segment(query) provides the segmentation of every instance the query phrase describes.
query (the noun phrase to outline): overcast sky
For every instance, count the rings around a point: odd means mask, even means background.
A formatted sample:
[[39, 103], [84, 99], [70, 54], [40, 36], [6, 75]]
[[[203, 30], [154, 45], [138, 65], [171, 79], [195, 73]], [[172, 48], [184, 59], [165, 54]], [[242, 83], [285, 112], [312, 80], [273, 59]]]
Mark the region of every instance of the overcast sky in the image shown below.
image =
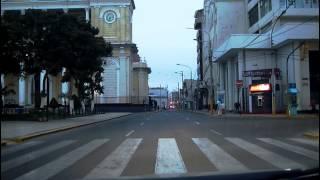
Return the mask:
[[176, 63], [184, 64], [192, 67], [194, 80], [195, 79], [197, 64], [197, 42], [192, 39], [196, 39], [196, 31], [186, 28], [193, 28], [194, 24], [194, 17], [195, 11], [203, 7], [203, 0], [135, 0], [136, 9], [135, 9], [133, 17], [133, 42], [137, 44], [141, 58], [145, 57], [149, 67], [151, 67], [152, 72], [149, 76], [149, 87], [168, 86], [169, 91], [176, 90], [179, 82], [181, 88], [181, 76], [173, 72], [184, 70], [185, 78], [190, 79], [190, 70], [187, 68], [177, 66]]

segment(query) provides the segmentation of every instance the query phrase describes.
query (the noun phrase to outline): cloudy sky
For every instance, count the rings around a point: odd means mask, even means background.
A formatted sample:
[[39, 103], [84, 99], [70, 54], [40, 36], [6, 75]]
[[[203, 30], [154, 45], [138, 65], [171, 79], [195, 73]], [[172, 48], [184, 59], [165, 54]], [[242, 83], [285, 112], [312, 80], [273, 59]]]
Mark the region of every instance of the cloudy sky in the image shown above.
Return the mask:
[[133, 41], [137, 44], [139, 51], [139, 55], [143, 58], [145, 57], [148, 64], [152, 70], [152, 74], [149, 75], [149, 86], [151, 87], [168, 86], [170, 91], [177, 88], [179, 80], [181, 88], [181, 76], [173, 72], [183, 70], [186, 78], [190, 79], [190, 69], [175, 65], [178, 63], [187, 65], [191, 67], [193, 72], [193, 76], [195, 79], [197, 63], [196, 62], [197, 54], [196, 50], [197, 44], [194, 40], [196, 37], [196, 31], [188, 28], [193, 28], [194, 24], [194, 17], [195, 11], [203, 7], [203, 0], [135, 0], [136, 7], [133, 18]]

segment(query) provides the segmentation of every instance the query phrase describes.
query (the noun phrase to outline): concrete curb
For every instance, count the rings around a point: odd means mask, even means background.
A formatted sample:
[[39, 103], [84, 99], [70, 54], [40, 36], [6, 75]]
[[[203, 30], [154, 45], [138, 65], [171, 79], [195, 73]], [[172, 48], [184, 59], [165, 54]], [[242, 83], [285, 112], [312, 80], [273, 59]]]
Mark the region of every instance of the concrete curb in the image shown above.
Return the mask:
[[102, 123], [103, 122], [120, 118], [132, 115], [132, 113], [124, 115], [121, 116], [115, 117], [112, 118], [99, 121], [86, 123], [82, 124], [67, 126], [65, 127], [48, 130], [38, 132], [22, 136], [14, 137], [16, 138], [5, 139], [1, 141], [1, 145], [3, 141], [13, 141], [17, 143], [20, 143], [26, 140], [31, 139], [33, 138], [42, 136], [59, 132], [68, 130], [77, 128], [94, 124]]
[[190, 111], [185, 111], [188, 112], [194, 113], [198, 114], [207, 115], [211, 117], [218, 117], [235, 118], [253, 118], [257, 117], [266, 118], [272, 118], [270, 119], [278, 118], [290, 120], [296, 120], [313, 119], [319, 119], [319, 116], [315, 115], [300, 115], [293, 117], [288, 117], [287, 115], [283, 114], [272, 115], [264, 114], [240, 114], [242, 115], [236, 114], [225, 114], [219, 115], [215, 113], [211, 114], [208, 112]]
[[309, 138], [307, 139], [318, 140], [319, 138], [319, 132], [313, 131], [315, 132], [308, 132], [304, 133], [304, 137]]

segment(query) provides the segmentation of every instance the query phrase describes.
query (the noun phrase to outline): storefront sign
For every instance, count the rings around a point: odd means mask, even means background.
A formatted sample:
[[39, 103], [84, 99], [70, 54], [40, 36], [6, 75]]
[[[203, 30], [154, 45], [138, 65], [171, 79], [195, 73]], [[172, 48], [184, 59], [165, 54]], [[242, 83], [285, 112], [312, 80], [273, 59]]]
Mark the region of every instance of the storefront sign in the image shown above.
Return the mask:
[[[272, 69], [262, 69], [260, 70], [255, 70], [247, 71], [243, 71], [243, 77], [269, 77], [269, 79], [272, 75]], [[275, 68], [274, 70], [275, 76], [276, 74], [277, 80], [280, 76], [280, 70], [277, 68]]]
[[251, 93], [262, 92], [266, 92], [271, 91], [271, 84], [259, 84], [255, 85], [250, 85], [250, 91]]

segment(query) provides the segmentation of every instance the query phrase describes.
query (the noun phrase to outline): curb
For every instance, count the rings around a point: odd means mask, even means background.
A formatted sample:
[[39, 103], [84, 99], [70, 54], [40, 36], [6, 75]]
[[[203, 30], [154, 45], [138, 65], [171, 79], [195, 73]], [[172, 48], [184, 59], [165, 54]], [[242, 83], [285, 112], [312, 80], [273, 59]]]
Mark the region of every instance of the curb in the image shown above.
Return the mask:
[[318, 140], [319, 138], [319, 132], [317, 132], [313, 131], [315, 132], [310, 132], [304, 133], [304, 137], [309, 138], [307, 139]]
[[206, 112], [192, 111], [185, 111], [187, 112], [199, 114], [206, 115], [212, 117], [218, 117], [235, 118], [250, 118], [254, 117], [268, 118], [272, 119], [279, 118], [289, 120], [302, 120], [309, 119], [313, 120], [314, 119], [318, 119], [319, 117], [320, 116], [314, 115], [303, 115], [291, 117], [287, 117], [289, 116], [282, 114], [272, 115], [264, 114], [266, 115], [252, 114], [225, 114], [219, 115], [215, 113], [211, 114], [210, 112]]
[[[42, 136], [59, 132], [68, 130], [77, 128], [94, 124], [102, 123], [103, 122], [120, 118], [132, 115], [132, 112], [131, 114], [121, 115], [123, 116], [114, 117], [112, 118], [99, 121], [82, 124], [77, 125], [73, 125], [65, 127], [59, 128], [43, 131], [38, 132], [30, 134], [24, 136], [20, 136], [13, 138], [7, 140], [9, 140], [13, 141], [17, 143], [20, 143], [26, 140], [31, 139], [33, 138]], [[3, 139], [1, 142], [1, 146], [3, 141]], [[5, 139], [4, 141], [6, 141]]]

